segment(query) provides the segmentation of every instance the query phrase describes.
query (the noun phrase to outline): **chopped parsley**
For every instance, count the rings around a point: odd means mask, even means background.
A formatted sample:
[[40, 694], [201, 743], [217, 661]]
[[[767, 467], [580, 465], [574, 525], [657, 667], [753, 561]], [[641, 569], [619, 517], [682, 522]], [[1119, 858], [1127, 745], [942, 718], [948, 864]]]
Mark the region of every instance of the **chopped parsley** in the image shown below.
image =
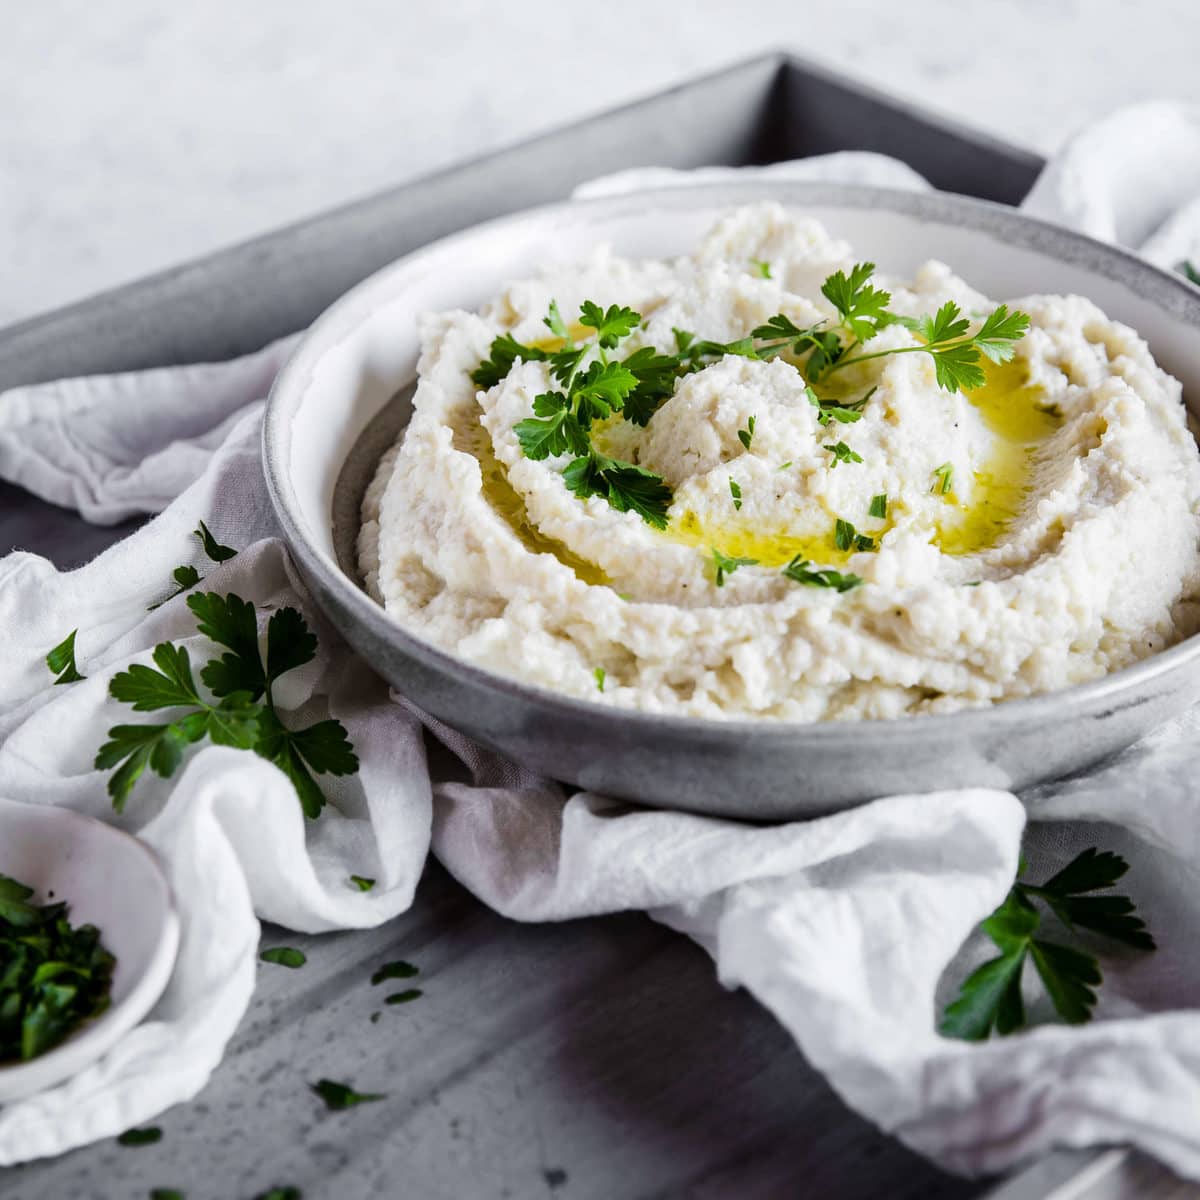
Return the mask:
[[873, 496], [869, 507], [868, 514], [871, 518], [886, 519], [888, 515], [888, 496], [885, 492]]
[[350, 882], [361, 892], [367, 892], [373, 889], [376, 883], [376, 879], [353, 874], [350, 877]]
[[154, 667], [136, 663], [112, 678], [109, 693], [138, 712], [174, 710], [174, 719], [161, 724], [113, 726], [95, 758], [96, 769], [115, 769], [107, 786], [115, 809], [120, 812], [147, 766], [166, 779], [177, 771], [187, 747], [207, 737], [214, 744], [250, 750], [278, 766], [293, 784], [306, 817], [317, 818], [326, 800], [313, 774], [349, 775], [357, 772], [359, 764], [343, 725], [331, 718], [294, 731], [284, 725], [273, 704], [272, 687], [282, 675], [313, 660], [318, 644], [299, 611], [289, 606], [275, 611], [268, 622], [265, 664], [259, 646], [255, 606], [233, 594], [201, 593], [187, 597], [187, 605], [198, 620], [197, 630], [227, 652], [202, 666], [199, 676], [215, 699], [205, 699], [195, 682], [187, 649], [163, 642], [152, 653]]
[[773, 279], [769, 261], [752, 258], [748, 261], [755, 269], [756, 274], [762, 278], [769, 279]]
[[1193, 284], [1200, 285], [1200, 270], [1197, 269], [1190, 260], [1184, 260], [1178, 264], [1176, 269], [1187, 279]]
[[359, 1093], [348, 1084], [327, 1079], [322, 1079], [310, 1086], [311, 1090], [324, 1101], [327, 1108], [332, 1111], [341, 1111], [364, 1103], [380, 1101], [386, 1099], [386, 1093]]
[[866, 551], [875, 549], [875, 542], [873, 538], [859, 533], [852, 523], [841, 518], [837, 518], [835, 524], [835, 544], [838, 550], [844, 552], [853, 550]]
[[82, 1025], [109, 1007], [115, 958], [102, 946], [100, 932], [92, 925], [71, 926], [68, 905], [62, 902], [43, 905], [32, 903], [33, 889], [0, 873], [0, 1062], [31, 1060], [57, 1046]]
[[262, 961], [294, 969], [304, 966], [307, 961], [306, 955], [300, 950], [290, 947], [275, 947], [262, 950], [259, 957]]
[[77, 668], [75, 654], [75, 641], [78, 630], [72, 630], [65, 639], [52, 649], [46, 656], [45, 661], [50, 672], [56, 676], [55, 685], [66, 684], [81, 681], [85, 678]]
[[301, 1191], [293, 1186], [276, 1186], [257, 1196], [254, 1200], [303, 1200]]
[[758, 560], [750, 557], [739, 557], [727, 556], [714, 547], [711, 552], [716, 587], [723, 587], [727, 577], [742, 566], [758, 565]]
[[782, 569], [782, 574], [792, 581], [806, 585], [834, 589], [839, 593], [844, 593], [862, 584], [863, 580], [858, 575], [850, 573], [843, 574], [831, 568], [818, 568], [798, 554]]
[[755, 430], [756, 419], [754, 415], [748, 417], [746, 428], [739, 430], [737, 435], [739, 440], [747, 451], [750, 450]]
[[371, 978], [372, 985], [376, 985], [392, 979], [405, 979], [414, 977], [419, 974], [419, 968], [405, 960], [395, 960], [385, 964], [375, 971]]
[[1023, 881], [1024, 868], [1003, 903], [980, 926], [1001, 952], [983, 964], [963, 981], [958, 998], [946, 1008], [940, 1030], [943, 1034], [968, 1040], [985, 1040], [993, 1031], [1004, 1036], [1027, 1024], [1021, 985], [1025, 961], [1030, 960], [1058, 1015], [1067, 1023], [1078, 1024], [1091, 1020], [1102, 975], [1098, 960], [1086, 951], [1038, 937], [1043, 914], [1035, 902], [1041, 902], [1077, 940], [1082, 929], [1141, 951], [1152, 951], [1156, 945], [1128, 896], [1094, 894], [1109, 888], [1129, 870], [1126, 860], [1115, 854], [1088, 848], [1041, 886]]
[[384, 1003], [388, 1005], [397, 1005], [411, 1002], [423, 995], [422, 990], [417, 988], [411, 988], [400, 992], [391, 994], [385, 998]]
[[831, 469], [836, 468], [840, 462], [855, 463], [862, 463], [864, 458], [842, 441], [832, 444], [825, 444], [823, 448], [829, 451], [834, 456], [831, 465]]
[[160, 1127], [153, 1127], [135, 1128], [127, 1130], [117, 1137], [118, 1143], [124, 1146], [137, 1147], [155, 1144], [162, 1140], [162, 1132]]
[[185, 1194], [180, 1190], [168, 1188], [153, 1188], [149, 1194], [149, 1200], [186, 1200]]
[[742, 506], [742, 491], [739, 483], [731, 477], [729, 480], [729, 489], [733, 502], [733, 506], [735, 510], [740, 510]]
[[931, 490], [934, 494], [945, 495], [952, 491], [953, 467], [949, 461], [933, 470], [934, 482]]
[[604, 668], [600, 667], [596, 667], [593, 672], [595, 683], [597, 690], [603, 694], [606, 677], [606, 672]]

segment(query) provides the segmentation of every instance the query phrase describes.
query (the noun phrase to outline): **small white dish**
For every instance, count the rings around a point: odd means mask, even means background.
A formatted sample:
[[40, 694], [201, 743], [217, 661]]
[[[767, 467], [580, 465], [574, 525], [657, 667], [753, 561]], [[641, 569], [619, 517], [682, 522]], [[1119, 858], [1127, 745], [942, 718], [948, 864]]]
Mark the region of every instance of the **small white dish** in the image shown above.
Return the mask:
[[0, 1105], [27, 1097], [71, 1077], [101, 1056], [147, 1015], [167, 986], [177, 955], [180, 927], [169, 884], [152, 851], [142, 842], [101, 822], [65, 809], [0, 800], [0, 872], [34, 888], [34, 903], [68, 902], [71, 925], [92, 924], [100, 930], [102, 945], [116, 957], [110, 1007], [50, 1051], [28, 1062], [0, 1064]]

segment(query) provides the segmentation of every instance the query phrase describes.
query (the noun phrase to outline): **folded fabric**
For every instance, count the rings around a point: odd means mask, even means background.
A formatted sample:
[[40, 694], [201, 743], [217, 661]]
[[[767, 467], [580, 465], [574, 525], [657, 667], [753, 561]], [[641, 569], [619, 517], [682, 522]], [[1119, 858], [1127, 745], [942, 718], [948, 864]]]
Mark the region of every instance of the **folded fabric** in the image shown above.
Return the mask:
[[[258, 918], [305, 930], [360, 927], [389, 919], [409, 905], [428, 847], [482, 900], [515, 919], [542, 921], [639, 908], [697, 940], [713, 957], [722, 983], [746, 987], [777, 1016], [848, 1103], [944, 1166], [967, 1172], [1002, 1170], [1055, 1144], [1133, 1143], [1200, 1178], [1200, 964], [1187, 961], [1200, 921], [1194, 875], [1200, 826], [1193, 790], [1197, 714], [1187, 714], [1102, 768], [1023, 798], [1034, 818], [1025, 853], [1046, 875], [1093, 840], [1129, 857], [1131, 889], [1163, 949], [1109, 963], [1097, 1021], [1083, 1028], [1047, 1024], [1021, 1035], [975, 1045], [939, 1036], [936, 1016], [986, 948], [970, 931], [1004, 898], [1015, 874], [1027, 809], [1010, 793], [974, 790], [891, 797], [823, 820], [770, 827], [641, 809], [558, 787], [428, 721], [462, 769], [426, 761], [420, 718], [351, 655], [293, 575], [268, 504], [259, 462], [260, 403], [287, 344], [235, 362], [20, 388], [0, 397], [0, 475], [101, 522], [163, 508], [159, 517], [86, 567], [64, 574], [30, 553], [0, 560], [0, 789], [13, 800], [67, 805], [139, 832], [164, 858], [180, 903], [185, 936], [169, 991], [148, 1020], [102, 1060], [65, 1085], [0, 1110], [0, 1165], [55, 1153], [144, 1121], [202, 1088], [251, 996]], [[362, 762], [359, 774], [324, 784], [333, 802], [316, 821], [304, 821], [289, 781], [272, 765], [242, 750], [200, 747], [172, 780], [146, 775], [119, 817], [91, 760], [108, 727], [130, 716], [106, 691], [111, 676], [167, 640], [206, 652], [183, 596], [146, 611], [171, 591], [171, 570], [184, 562], [206, 575], [199, 587], [252, 600], [262, 626], [281, 605], [300, 607], [319, 639], [319, 653], [278, 698], [284, 714], [341, 719]], [[1082, 135], [1050, 168], [1033, 196], [1041, 215], [1081, 221], [1076, 192], [1087, 191], [1090, 228], [1159, 237], [1171, 255], [1200, 241], [1200, 220], [1183, 217], [1200, 187], [1179, 183], [1200, 172], [1200, 142], [1190, 113], [1153, 108], [1180, 155], [1158, 209], [1130, 199], [1096, 163], [1119, 160], [1146, 123], [1120, 115]], [[771, 168], [767, 178], [837, 178], [917, 187], [910, 169], [876, 156], [842, 155]], [[74, 627], [83, 682], [55, 686], [44, 654]], [[221, 565], [206, 564], [192, 533], [200, 519], [239, 554]], [[598, 181], [588, 194], [687, 180], [658, 172]], [[379, 879], [368, 894], [351, 886], [352, 873]]]

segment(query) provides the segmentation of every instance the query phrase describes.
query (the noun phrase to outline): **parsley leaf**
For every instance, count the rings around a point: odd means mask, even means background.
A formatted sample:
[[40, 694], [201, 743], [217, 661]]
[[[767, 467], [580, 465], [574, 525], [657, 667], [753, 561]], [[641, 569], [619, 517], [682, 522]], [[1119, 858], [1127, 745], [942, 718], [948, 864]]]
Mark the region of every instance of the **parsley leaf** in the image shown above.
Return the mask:
[[1025, 962], [1030, 960], [1057, 1013], [1066, 1022], [1076, 1024], [1090, 1021], [1102, 976], [1097, 959], [1081, 950], [1037, 937], [1042, 915], [1033, 901], [1042, 900], [1071, 933], [1081, 927], [1141, 950], [1154, 950], [1155, 943], [1127, 896], [1095, 896], [1090, 894], [1112, 886], [1129, 868], [1118, 855], [1089, 848], [1042, 885], [1032, 885], [1019, 878], [1000, 907], [980, 926], [1001, 952], [999, 956], [982, 964], [963, 981], [958, 998], [946, 1008], [941, 1027], [942, 1034], [973, 1040], [984, 1040], [994, 1031], [1002, 1035], [1019, 1029], [1027, 1022], [1020, 985]]
[[1010, 312], [1005, 304], [1000, 304], [985, 320], [981, 328], [974, 336], [974, 345], [993, 363], [1003, 363], [1011, 360], [1015, 352], [1015, 345], [1028, 331], [1030, 318], [1022, 312]]
[[863, 581], [858, 575], [850, 573], [843, 574], [831, 568], [814, 568], [812, 563], [797, 554], [783, 569], [781, 573], [792, 581], [810, 586], [836, 589], [838, 593], [843, 593], [861, 585]]
[[548, 314], [542, 321], [551, 332], [568, 346], [572, 344], [571, 335], [555, 299], [550, 300]]
[[273, 708], [267, 707], [259, 712], [254, 751], [281, 769], [293, 784], [305, 815], [311, 819], [318, 817], [326, 802], [324, 794], [314, 779], [312, 773], [342, 776], [355, 773], [360, 765], [340, 721], [329, 719], [321, 721], [301, 730], [293, 731], [283, 725]]
[[755, 430], [756, 419], [754, 415], [748, 417], [746, 429], [739, 429], [737, 435], [745, 450], [750, 450]]
[[629, 335], [641, 322], [641, 315], [627, 307], [612, 305], [605, 312], [592, 301], [584, 301], [581, 307], [580, 324], [596, 330], [598, 344], [605, 349], [614, 349], [619, 341]]
[[841, 518], [837, 518], [835, 524], [835, 544], [838, 550], [845, 552], [850, 550], [867, 551], [875, 549], [875, 540], [867, 535], [860, 534], [852, 523]]
[[729, 483], [729, 490], [732, 498], [735, 511], [740, 511], [742, 504], [742, 490], [739, 483], [730, 476]]
[[75, 641], [78, 629], [71, 631], [66, 638], [51, 650], [46, 656], [45, 661], [49, 671], [57, 676], [54, 685], [67, 684], [86, 679], [78, 670], [75, 657]]
[[546, 352], [539, 348], [521, 344], [507, 332], [495, 338], [491, 343], [489, 359], [484, 361], [469, 377], [479, 388], [488, 389], [500, 383], [509, 373], [518, 359], [524, 362], [545, 361], [547, 357]]
[[575, 458], [563, 472], [564, 483], [571, 492], [579, 497], [600, 496], [618, 511], [633, 511], [654, 528], [666, 529], [667, 512], [674, 496], [660, 477], [636, 465], [609, 458], [593, 448], [588, 455]]
[[201, 581], [201, 576], [197, 568], [191, 565], [182, 565], [173, 569], [172, 576], [177, 585], [176, 590], [160, 600], [148, 606], [146, 611], [154, 611], [171, 600], [189, 590]]
[[259, 651], [257, 619], [253, 605], [234, 594], [224, 596], [210, 592], [190, 596], [186, 604], [198, 619], [198, 631], [229, 651], [218, 659], [210, 661], [201, 671], [201, 679], [217, 696], [222, 697], [236, 693], [245, 693], [256, 700], [266, 691], [267, 681]]
[[292, 969], [298, 969], [306, 964], [307, 958], [303, 952], [295, 948], [289, 947], [275, 947], [262, 950], [260, 954], [260, 959], [265, 962], [282, 966]]
[[405, 960], [395, 960], [382, 965], [371, 977], [371, 984], [376, 986], [385, 981], [396, 979], [405, 979], [414, 977], [419, 974], [419, 968]]
[[677, 358], [660, 354], [651, 347], [643, 347], [625, 359], [622, 365], [637, 378], [637, 386], [625, 398], [623, 411], [625, 418], [637, 425], [644, 427], [658, 409], [673, 394], [680, 362]]
[[711, 551], [712, 562], [714, 567], [715, 585], [722, 588], [726, 578], [742, 566], [758, 565], [758, 560], [750, 557], [737, 557], [725, 555], [714, 546]]
[[832, 444], [826, 444], [822, 447], [833, 453], [833, 460], [830, 465], [832, 470], [842, 462], [863, 463], [863, 458], [842, 441]]
[[312, 1091], [322, 1099], [328, 1108], [333, 1111], [341, 1111], [363, 1103], [384, 1100], [387, 1095], [380, 1093], [359, 1093], [348, 1084], [327, 1079], [322, 1079], [310, 1086]]
[[212, 534], [205, 522], [201, 520], [193, 534], [199, 539], [204, 552], [210, 560], [216, 563], [227, 561], [237, 555], [237, 550], [219, 543]]
[[876, 288], [868, 282], [875, 270], [874, 263], [859, 263], [852, 268], [849, 277], [841, 269], [827, 278], [821, 288], [822, 293], [838, 311], [842, 323], [858, 342], [866, 342], [888, 323], [886, 310], [891, 298], [890, 293]]
[[126, 1130], [116, 1138], [117, 1142], [123, 1146], [138, 1147], [158, 1143], [162, 1138], [162, 1130], [158, 1127], [146, 1127]]

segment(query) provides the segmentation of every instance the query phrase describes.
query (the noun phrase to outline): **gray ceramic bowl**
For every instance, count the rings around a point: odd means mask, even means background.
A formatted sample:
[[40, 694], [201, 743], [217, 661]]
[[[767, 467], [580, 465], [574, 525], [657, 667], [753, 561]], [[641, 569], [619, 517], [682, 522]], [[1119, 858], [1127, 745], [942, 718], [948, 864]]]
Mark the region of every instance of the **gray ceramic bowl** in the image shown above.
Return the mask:
[[423, 709], [479, 741], [548, 775], [599, 792], [661, 806], [759, 819], [791, 818], [828, 812], [886, 794], [974, 785], [1016, 789], [1072, 772], [1120, 749], [1200, 697], [1200, 639], [1195, 638], [1105, 679], [1045, 696], [962, 713], [880, 722], [813, 724], [709, 720], [638, 713], [573, 699], [481, 670], [410, 634], [390, 619], [361, 589], [354, 555], [360, 501], [380, 455], [407, 423], [418, 349], [415, 318], [421, 311], [478, 307], [506, 284], [551, 261], [573, 261], [602, 241], [629, 256], [664, 256], [688, 251], [719, 214], [739, 204], [772, 199], [815, 215], [859, 254], [901, 274], [931, 257], [942, 259], [984, 292], [999, 299], [1037, 292], [1081, 293], [1146, 336], [1160, 364], [1182, 380], [1187, 396], [1200, 399], [1200, 290], [1121, 251], [993, 205], [945, 194], [915, 194], [841, 185], [761, 184], [685, 188], [546, 207], [478, 226], [399, 260], [353, 289], [313, 325], [273, 387], [264, 424], [264, 457], [270, 492], [299, 569], [325, 613], [376, 670]]

